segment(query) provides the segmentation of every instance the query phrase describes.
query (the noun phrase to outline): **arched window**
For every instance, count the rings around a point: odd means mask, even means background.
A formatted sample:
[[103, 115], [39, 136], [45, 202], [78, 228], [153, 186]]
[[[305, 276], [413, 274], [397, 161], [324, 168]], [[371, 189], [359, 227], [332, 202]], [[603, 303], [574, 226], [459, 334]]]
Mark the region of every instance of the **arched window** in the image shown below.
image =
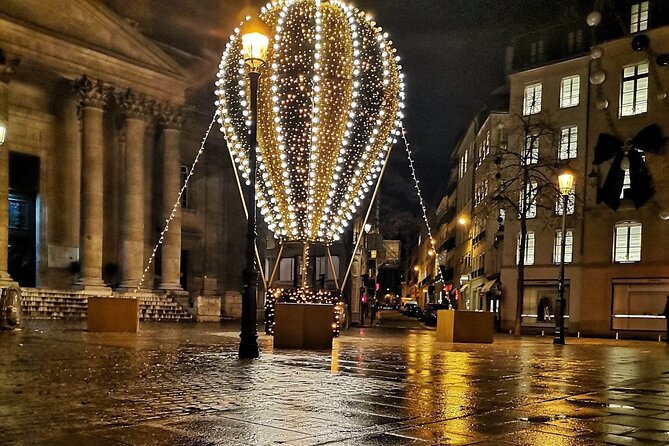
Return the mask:
[[626, 263], [639, 262], [641, 258], [642, 228], [642, 224], [638, 222], [627, 221], [625, 222], [620, 222], [615, 225], [613, 237], [613, 262]]

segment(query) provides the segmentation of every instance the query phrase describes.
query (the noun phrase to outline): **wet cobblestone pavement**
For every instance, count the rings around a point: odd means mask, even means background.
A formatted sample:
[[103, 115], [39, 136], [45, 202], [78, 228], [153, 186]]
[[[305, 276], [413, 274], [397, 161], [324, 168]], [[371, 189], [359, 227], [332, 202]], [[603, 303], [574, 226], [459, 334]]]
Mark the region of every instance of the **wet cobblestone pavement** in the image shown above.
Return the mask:
[[260, 336], [261, 360], [240, 362], [236, 357], [238, 342], [236, 325], [143, 323], [139, 334], [98, 334], [85, 332], [85, 324], [33, 321], [17, 333], [0, 333], [0, 445], [290, 445], [444, 445], [455, 444], [512, 445], [669, 444], [669, 347], [657, 342], [569, 339], [569, 346], [554, 347], [550, 338], [527, 337], [520, 340], [498, 335], [493, 345], [447, 344], [434, 341], [434, 331], [378, 328], [351, 329], [335, 340], [333, 352], [273, 350], [270, 337]]

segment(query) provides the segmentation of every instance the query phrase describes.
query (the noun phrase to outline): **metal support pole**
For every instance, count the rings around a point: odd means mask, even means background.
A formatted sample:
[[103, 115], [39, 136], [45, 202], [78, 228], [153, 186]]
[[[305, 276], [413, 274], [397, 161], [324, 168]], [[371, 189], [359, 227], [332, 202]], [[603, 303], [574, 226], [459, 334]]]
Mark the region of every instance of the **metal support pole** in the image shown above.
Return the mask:
[[284, 245], [282, 244], [281, 243], [280, 247], [275, 264], [268, 282], [267, 289], [271, 288], [274, 281], [275, 276], [280, 263], [282, 252], [283, 254]]
[[332, 271], [336, 289], [339, 289], [339, 285], [337, 275], [337, 271], [336, 271], [329, 246], [326, 246], [326, 250], [328, 257], [330, 266]]
[[246, 261], [246, 268], [244, 272], [244, 282], [242, 302], [242, 314], [239, 353], [239, 358], [250, 359], [259, 358], [259, 348], [257, 342], [257, 290], [259, 273], [257, 269], [255, 244], [257, 236], [256, 225], [256, 204], [255, 191], [256, 187], [257, 149], [258, 85], [260, 76], [260, 72], [250, 71], [249, 76], [251, 90], [250, 101], [252, 118], [251, 129], [251, 142], [249, 150], [249, 186], [246, 191], [246, 202], [248, 211], [247, 228]]
[[553, 343], [563, 345], [565, 344], [564, 331], [564, 317], [566, 302], [564, 297], [565, 267], [566, 230], [566, 217], [567, 211], [568, 193], [563, 196], [562, 222], [561, 239], [560, 266], [560, 270], [558, 288], [558, 296], [556, 312], [556, 324]]

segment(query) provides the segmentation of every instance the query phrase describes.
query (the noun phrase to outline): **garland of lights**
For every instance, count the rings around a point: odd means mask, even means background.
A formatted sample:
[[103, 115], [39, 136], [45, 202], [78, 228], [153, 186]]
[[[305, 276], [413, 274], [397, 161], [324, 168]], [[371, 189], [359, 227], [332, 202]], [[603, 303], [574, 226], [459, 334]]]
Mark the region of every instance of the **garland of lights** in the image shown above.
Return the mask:
[[344, 303], [340, 299], [341, 296], [338, 290], [318, 290], [301, 287], [303, 288], [271, 288], [267, 290], [265, 302], [265, 332], [269, 335], [274, 335], [275, 319], [275, 307], [276, 303], [298, 303], [329, 304], [333, 304], [333, 336], [338, 337], [341, 331], [342, 319], [345, 310]]
[[196, 155], [177, 197], [176, 201], [173, 206], [170, 215], [166, 220], [163, 229], [160, 234], [158, 242], [155, 245], [144, 269], [139, 283], [133, 291], [133, 297], [142, 287], [146, 279], [146, 276], [155, 258], [158, 249], [163, 244], [165, 235], [169, 229], [170, 222], [175, 218], [177, 209], [180, 205], [182, 197], [189, 184], [189, 181], [193, 174], [200, 157], [204, 152], [205, 144], [215, 121], [219, 113], [216, 110], [201, 142], [200, 147]]
[[435, 252], [435, 242], [432, 235], [431, 227], [428, 220], [426, 206], [425, 206], [422, 194], [416, 174], [414, 163], [408, 140], [406, 136], [406, 130], [402, 127], [402, 137], [407, 154], [407, 156], [411, 170], [412, 176], [420, 206], [421, 206], [423, 219], [427, 230], [433, 255]]
[[[258, 16], [274, 30], [273, 43], [268, 47], [266, 64], [260, 68], [262, 76], [258, 94], [258, 169], [261, 180], [256, 183], [257, 205], [269, 228], [280, 241], [297, 241], [331, 243], [338, 240], [378, 177], [388, 152], [400, 133], [404, 94], [403, 78], [399, 61], [388, 35], [362, 12], [337, 0], [278, 0], [264, 6]], [[221, 113], [219, 121], [234, 163], [248, 184], [249, 121], [248, 102], [249, 86], [245, 78], [244, 61], [241, 54], [240, 24], [227, 44], [219, 68], [216, 94], [218, 98], [216, 104]]]

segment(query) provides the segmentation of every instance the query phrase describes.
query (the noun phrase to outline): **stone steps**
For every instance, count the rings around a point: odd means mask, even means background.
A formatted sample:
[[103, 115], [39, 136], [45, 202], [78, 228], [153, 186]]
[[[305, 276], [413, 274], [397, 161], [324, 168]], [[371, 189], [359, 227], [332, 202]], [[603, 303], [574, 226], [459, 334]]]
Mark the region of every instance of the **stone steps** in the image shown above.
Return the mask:
[[[21, 303], [23, 317], [29, 319], [86, 319], [87, 312], [88, 295], [81, 291], [22, 288]], [[140, 321], [169, 321], [176, 322], [193, 320], [193, 316], [170, 297], [162, 294], [150, 294], [138, 296], [140, 304]]]

